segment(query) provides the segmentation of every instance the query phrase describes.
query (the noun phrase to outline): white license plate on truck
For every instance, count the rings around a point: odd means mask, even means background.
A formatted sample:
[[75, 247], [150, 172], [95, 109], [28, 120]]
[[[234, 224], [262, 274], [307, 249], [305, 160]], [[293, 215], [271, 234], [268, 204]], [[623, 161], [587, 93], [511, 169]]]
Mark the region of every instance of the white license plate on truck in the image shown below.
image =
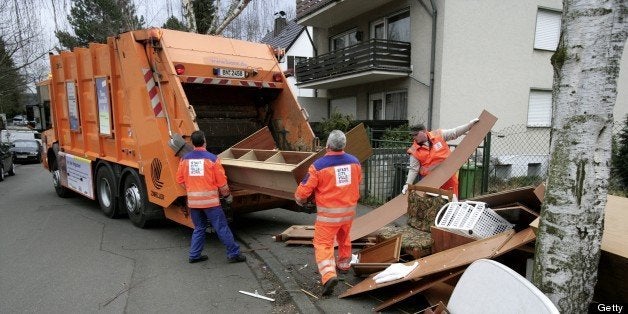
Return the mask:
[[234, 78], [245, 78], [245, 74], [244, 70], [230, 69], [225, 69], [219, 68], [217, 72], [217, 76], [223, 77]]

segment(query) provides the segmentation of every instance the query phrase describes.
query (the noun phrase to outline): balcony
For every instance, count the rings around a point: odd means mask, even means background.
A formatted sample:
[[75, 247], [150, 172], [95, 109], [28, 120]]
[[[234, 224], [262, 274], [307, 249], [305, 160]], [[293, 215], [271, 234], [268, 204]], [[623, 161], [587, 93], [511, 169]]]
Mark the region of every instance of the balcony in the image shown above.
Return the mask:
[[411, 73], [410, 60], [410, 43], [377, 39], [372, 39], [366, 42], [341, 49], [309, 59], [296, 65], [296, 75], [299, 88], [309, 88], [326, 89], [337, 88], [397, 78], [406, 77]]
[[364, 13], [382, 6], [394, 0], [306, 0], [296, 0], [297, 19], [297, 23], [301, 25], [328, 28], [332, 26], [356, 17]]

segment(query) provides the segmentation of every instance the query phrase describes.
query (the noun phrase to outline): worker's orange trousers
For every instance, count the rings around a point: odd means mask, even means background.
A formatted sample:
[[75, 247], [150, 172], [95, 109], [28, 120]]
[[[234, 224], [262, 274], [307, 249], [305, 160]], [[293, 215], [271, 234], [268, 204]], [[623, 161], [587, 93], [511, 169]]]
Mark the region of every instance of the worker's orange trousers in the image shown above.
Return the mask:
[[338, 244], [338, 261], [339, 267], [344, 270], [348, 270], [351, 257], [351, 246], [350, 231], [353, 221], [349, 221], [341, 224], [328, 224], [316, 222], [315, 227], [313, 242], [315, 253], [315, 257], [319, 272], [321, 275], [321, 283], [324, 284], [330, 279], [336, 276], [336, 260], [334, 256], [334, 239]]
[[449, 178], [449, 180], [444, 183], [440, 188], [440, 189], [447, 190], [452, 190], [454, 194], [458, 197], [459, 195], [459, 191], [458, 184], [459, 186], [458, 178], [456, 174], [453, 175], [453, 176]]

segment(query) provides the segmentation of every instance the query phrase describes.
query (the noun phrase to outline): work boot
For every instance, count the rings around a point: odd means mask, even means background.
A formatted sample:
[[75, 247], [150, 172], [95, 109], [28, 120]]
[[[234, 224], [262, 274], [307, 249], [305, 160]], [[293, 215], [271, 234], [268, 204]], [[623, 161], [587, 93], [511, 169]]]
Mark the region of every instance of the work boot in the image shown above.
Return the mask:
[[189, 263], [195, 263], [204, 261], [208, 260], [208, 256], [206, 255], [202, 255], [197, 258], [189, 258]]
[[337, 277], [333, 277], [330, 279], [324, 284], [323, 289], [322, 295], [325, 296], [331, 295], [332, 294], [334, 289], [338, 282], [338, 281]]
[[246, 261], [246, 257], [240, 254], [239, 255], [229, 258], [228, 257], [228, 262], [231, 263], [237, 263], [244, 262]]

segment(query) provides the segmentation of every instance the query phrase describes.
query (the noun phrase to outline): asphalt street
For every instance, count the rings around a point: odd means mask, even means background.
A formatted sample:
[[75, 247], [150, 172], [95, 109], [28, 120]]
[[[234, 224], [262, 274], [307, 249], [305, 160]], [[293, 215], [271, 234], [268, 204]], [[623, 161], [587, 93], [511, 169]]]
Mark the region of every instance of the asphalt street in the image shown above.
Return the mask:
[[[190, 265], [187, 260], [191, 229], [170, 222], [150, 229], [138, 229], [127, 218], [110, 219], [102, 215], [97, 202], [80, 196], [63, 199], [55, 194], [49, 173], [38, 164], [16, 166], [17, 174], [0, 183], [0, 312], [71, 313], [107, 312], [116, 313], [158, 313], [191, 312], [223, 313], [235, 311], [250, 313], [369, 313], [387, 293], [380, 291], [340, 300], [337, 296], [361, 279], [349, 274], [340, 275], [341, 281], [332, 296], [321, 298], [321, 288], [311, 246], [287, 246], [281, 242], [275, 242], [272, 237], [293, 225], [312, 225], [315, 218], [314, 214], [297, 213], [277, 208], [236, 217], [232, 227], [244, 254], [248, 259], [246, 263], [227, 264], [225, 250], [213, 233], [208, 235], [204, 253], [210, 256], [208, 261]], [[389, 312], [414, 312], [423, 307], [422, 300], [409, 300]], [[273, 298], [272, 302], [240, 293], [241, 290]], [[359, 215], [370, 209], [360, 206]]]

